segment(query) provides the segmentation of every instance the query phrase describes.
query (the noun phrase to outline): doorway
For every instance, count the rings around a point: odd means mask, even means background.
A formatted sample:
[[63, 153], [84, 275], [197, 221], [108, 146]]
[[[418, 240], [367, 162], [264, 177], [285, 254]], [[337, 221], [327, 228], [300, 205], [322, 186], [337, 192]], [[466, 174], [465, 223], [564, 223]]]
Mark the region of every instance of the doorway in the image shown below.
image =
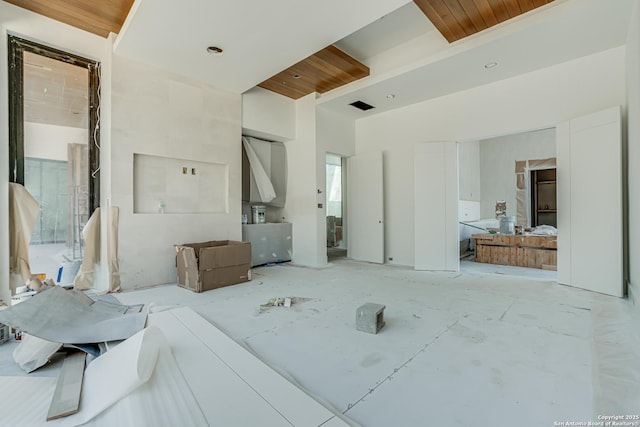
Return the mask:
[[100, 149], [99, 130], [99, 76], [100, 66], [98, 62], [13, 36], [8, 36], [9, 54], [9, 103], [10, 115], [9, 144], [10, 182], [21, 183], [38, 202], [40, 208], [29, 246], [29, 260], [32, 274], [41, 274], [56, 280], [59, 267], [66, 262], [71, 270], [80, 264], [84, 250], [82, 231], [90, 216], [99, 205], [99, 153]]
[[344, 165], [345, 159], [338, 155], [327, 153], [326, 158], [326, 222], [327, 248], [327, 258], [329, 262], [347, 257], [345, 209], [346, 205], [344, 188], [346, 188], [345, 181], [346, 177]]
[[[556, 137], [555, 127], [533, 131], [459, 143], [459, 194], [458, 209], [461, 270], [468, 272], [495, 273], [531, 277], [552, 281], [557, 281], [557, 233], [555, 217], [556, 202], [555, 197]], [[539, 223], [534, 223], [534, 207], [539, 207], [538, 215]], [[523, 236], [504, 236], [513, 233], [523, 231]], [[536, 226], [543, 226], [540, 230], [535, 230]]]
[[531, 227], [536, 227], [546, 225], [557, 227], [557, 189], [556, 168], [550, 168], [546, 169], [535, 169], [530, 171], [531, 214]]

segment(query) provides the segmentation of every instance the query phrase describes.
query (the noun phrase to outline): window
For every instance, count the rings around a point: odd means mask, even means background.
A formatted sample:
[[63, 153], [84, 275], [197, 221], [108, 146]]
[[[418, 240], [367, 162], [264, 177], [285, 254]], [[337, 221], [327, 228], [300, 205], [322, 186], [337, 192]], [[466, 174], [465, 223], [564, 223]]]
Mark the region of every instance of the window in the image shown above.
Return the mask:
[[53, 277], [60, 262], [81, 260], [83, 255], [82, 229], [95, 209], [99, 206], [100, 194], [99, 156], [100, 152], [99, 127], [99, 81], [100, 63], [10, 35], [8, 39], [9, 53], [9, 181], [22, 184], [39, 201], [40, 211], [31, 239], [30, 260], [32, 271]]

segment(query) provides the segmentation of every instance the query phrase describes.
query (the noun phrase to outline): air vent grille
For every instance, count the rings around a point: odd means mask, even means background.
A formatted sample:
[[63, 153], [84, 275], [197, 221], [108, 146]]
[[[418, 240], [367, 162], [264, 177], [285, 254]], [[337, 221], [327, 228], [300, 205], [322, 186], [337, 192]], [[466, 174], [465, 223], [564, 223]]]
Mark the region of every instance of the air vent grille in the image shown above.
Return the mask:
[[359, 100], [348, 104], [363, 111], [366, 111], [375, 108], [375, 107], [362, 101]]

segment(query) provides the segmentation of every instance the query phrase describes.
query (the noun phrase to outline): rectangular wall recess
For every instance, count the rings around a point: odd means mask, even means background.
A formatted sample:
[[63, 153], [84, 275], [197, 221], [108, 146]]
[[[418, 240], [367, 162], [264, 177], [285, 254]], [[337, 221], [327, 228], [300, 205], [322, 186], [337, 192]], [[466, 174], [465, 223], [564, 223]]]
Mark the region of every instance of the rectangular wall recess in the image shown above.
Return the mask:
[[216, 163], [196, 161], [134, 153], [134, 213], [159, 214], [186, 213], [228, 213], [228, 165]]

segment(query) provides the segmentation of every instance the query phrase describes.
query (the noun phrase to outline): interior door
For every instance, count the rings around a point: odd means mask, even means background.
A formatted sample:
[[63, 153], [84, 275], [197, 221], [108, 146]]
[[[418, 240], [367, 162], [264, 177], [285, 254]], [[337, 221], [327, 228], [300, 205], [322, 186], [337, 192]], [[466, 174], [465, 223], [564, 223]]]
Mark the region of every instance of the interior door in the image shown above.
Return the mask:
[[414, 254], [415, 258], [414, 265], [416, 270], [432, 270], [459, 271], [458, 183], [458, 173], [457, 142], [434, 142], [432, 143], [419, 143], [414, 146], [414, 189], [415, 210], [414, 221], [415, 241]]
[[558, 282], [565, 284], [619, 297], [624, 295], [623, 270], [623, 236], [621, 130], [621, 115], [619, 106], [561, 123], [557, 128], [558, 227]]
[[348, 190], [347, 201], [349, 224], [348, 231], [348, 258], [376, 263], [384, 263], [384, 227], [383, 204], [383, 163], [382, 152], [363, 153], [347, 159], [347, 174]]

